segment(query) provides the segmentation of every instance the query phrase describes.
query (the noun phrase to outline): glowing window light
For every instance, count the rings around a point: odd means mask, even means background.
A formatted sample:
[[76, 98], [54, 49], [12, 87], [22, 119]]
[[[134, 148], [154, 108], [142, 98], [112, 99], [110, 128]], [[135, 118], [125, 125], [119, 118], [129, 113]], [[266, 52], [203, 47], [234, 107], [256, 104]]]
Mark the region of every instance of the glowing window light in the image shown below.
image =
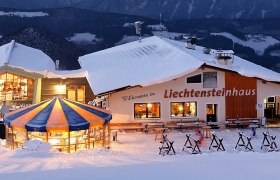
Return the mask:
[[179, 110], [182, 111], [183, 109], [182, 105], [181, 107], [180, 105]]
[[153, 105], [150, 103], [148, 103], [147, 106], [149, 108], [151, 108]]

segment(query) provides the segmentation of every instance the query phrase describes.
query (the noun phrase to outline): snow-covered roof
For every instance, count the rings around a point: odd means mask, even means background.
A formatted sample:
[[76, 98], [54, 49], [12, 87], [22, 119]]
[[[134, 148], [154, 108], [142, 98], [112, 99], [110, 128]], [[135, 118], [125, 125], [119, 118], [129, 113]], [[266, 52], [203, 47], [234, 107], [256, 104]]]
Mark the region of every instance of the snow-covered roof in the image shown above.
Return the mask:
[[218, 63], [215, 56], [215, 50], [211, 50], [211, 54], [203, 54], [203, 47], [196, 46], [195, 50], [185, 48], [185, 43], [168, 39], [153, 36], [148, 38], [143, 39], [141, 43], [137, 41], [118, 46], [94, 53], [83, 56], [79, 58], [80, 65], [87, 73], [87, 78], [94, 93], [99, 94], [130, 86], [146, 86], [171, 80], [183, 76], [196, 70], [204, 64], [215, 67], [237, 72], [243, 76], [260, 78], [269, 81], [280, 82], [280, 74], [245, 60], [239, 57], [235, 56], [232, 65], [225, 65]]
[[145, 39], [140, 43], [137, 41], [129, 43], [80, 57], [79, 59], [82, 69], [88, 70], [88, 80], [94, 93], [98, 94], [127, 86], [133, 86], [140, 85], [145, 86], [163, 82], [173, 79], [191, 72], [195, 70], [203, 64], [203, 61], [198, 61], [192, 56], [170, 44], [155, 36]]
[[3, 66], [7, 65], [8, 66], [22, 69], [28, 72], [33, 72], [41, 74], [49, 78], [67, 78], [84, 77], [86, 76], [86, 72], [84, 70], [80, 69], [81, 70], [61, 71], [55, 70], [55, 65], [53, 60], [47, 55], [40, 50], [36, 49], [17, 43], [14, 40], [9, 43], [1, 46], [0, 47], [0, 67]]
[[11, 42], [0, 47], [0, 66], [8, 65], [14, 67], [16, 67], [24, 69], [28, 71], [37, 72], [41, 72], [46, 70], [55, 69], [55, 65], [52, 59], [41, 51], [21, 44], [14, 42], [16, 41], [11, 41]]

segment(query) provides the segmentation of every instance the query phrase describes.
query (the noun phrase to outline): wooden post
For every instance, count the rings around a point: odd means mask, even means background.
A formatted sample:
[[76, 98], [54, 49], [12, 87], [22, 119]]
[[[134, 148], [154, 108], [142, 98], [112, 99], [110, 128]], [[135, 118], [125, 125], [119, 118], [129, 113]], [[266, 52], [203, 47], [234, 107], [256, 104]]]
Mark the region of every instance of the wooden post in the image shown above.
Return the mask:
[[68, 131], [68, 148], [67, 152], [70, 153], [70, 131]]
[[111, 138], [110, 127], [110, 123], [107, 124], [108, 132], [107, 130], [108, 134], [108, 148], [110, 148], [111, 142]]
[[9, 129], [7, 125], [5, 125], [5, 132], [6, 136], [5, 134], [6, 138], [6, 148], [8, 148], [7, 143], [8, 145], [8, 137], [9, 139], [8, 135], [9, 131], [8, 133]]
[[106, 141], [105, 136], [106, 125], [103, 125], [103, 138], [102, 136], [103, 143], [103, 147], [105, 147], [105, 139]]
[[87, 136], [88, 142], [88, 146], [87, 146], [89, 150], [90, 148], [90, 127], [88, 130], [88, 138]]
[[29, 141], [28, 132], [26, 129], [26, 141]]
[[48, 138], [49, 135], [47, 130], [46, 135], [46, 142], [50, 141], [49, 140], [49, 136]]
[[14, 135], [13, 128], [11, 126], [12, 134], [12, 149], [14, 149]]

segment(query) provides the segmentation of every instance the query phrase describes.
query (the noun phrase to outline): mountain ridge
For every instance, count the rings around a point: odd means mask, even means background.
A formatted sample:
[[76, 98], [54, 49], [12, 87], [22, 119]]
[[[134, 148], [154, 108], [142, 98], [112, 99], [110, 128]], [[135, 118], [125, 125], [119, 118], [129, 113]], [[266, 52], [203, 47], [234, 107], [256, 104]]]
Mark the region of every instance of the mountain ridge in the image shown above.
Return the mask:
[[267, 18], [280, 17], [280, 1], [274, 0], [197, 0], [43, 0], [0, 0], [0, 7], [5, 7], [23, 9], [57, 8], [64, 7], [72, 7], [97, 11], [102, 12], [112, 12], [133, 15], [137, 15], [159, 19], [159, 14], [163, 14], [163, 19], [167, 20], [184, 19], [216, 18], [235, 19], [252, 19]]

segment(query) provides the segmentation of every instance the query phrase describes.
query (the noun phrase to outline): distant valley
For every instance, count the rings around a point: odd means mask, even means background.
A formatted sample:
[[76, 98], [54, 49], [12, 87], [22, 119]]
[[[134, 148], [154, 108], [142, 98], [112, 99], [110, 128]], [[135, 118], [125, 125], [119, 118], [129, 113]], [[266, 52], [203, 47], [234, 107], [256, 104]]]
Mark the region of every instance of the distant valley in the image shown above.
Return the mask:
[[[72, 8], [43, 9], [31, 11], [0, 8], [0, 22], [3, 26], [0, 27], [0, 44], [5, 43], [14, 38], [23, 43], [42, 50], [55, 60], [58, 59], [62, 60], [62, 69], [75, 69], [79, 68], [77, 61], [78, 56], [104, 49], [136, 40], [140, 38], [135, 34], [134, 21], [143, 21], [142, 31], [143, 37], [155, 35], [177, 40], [184, 41], [184, 36], [195, 37], [199, 38], [198, 45], [204, 46], [217, 49], [234, 49], [236, 54], [248, 60], [276, 71], [280, 72], [280, 46], [279, 42], [280, 38], [280, 19], [240, 20], [203, 19], [199, 20], [190, 20], [164, 21], [160, 24], [159, 20], [137, 16], [126, 15], [110, 13], [103, 13]], [[26, 28], [33, 28], [38, 35], [37, 41], [34, 41], [35, 37], [22, 34]], [[66, 50], [62, 51], [57, 50], [68, 46], [74, 54]], [[61, 44], [55, 47], [54, 43]]]

